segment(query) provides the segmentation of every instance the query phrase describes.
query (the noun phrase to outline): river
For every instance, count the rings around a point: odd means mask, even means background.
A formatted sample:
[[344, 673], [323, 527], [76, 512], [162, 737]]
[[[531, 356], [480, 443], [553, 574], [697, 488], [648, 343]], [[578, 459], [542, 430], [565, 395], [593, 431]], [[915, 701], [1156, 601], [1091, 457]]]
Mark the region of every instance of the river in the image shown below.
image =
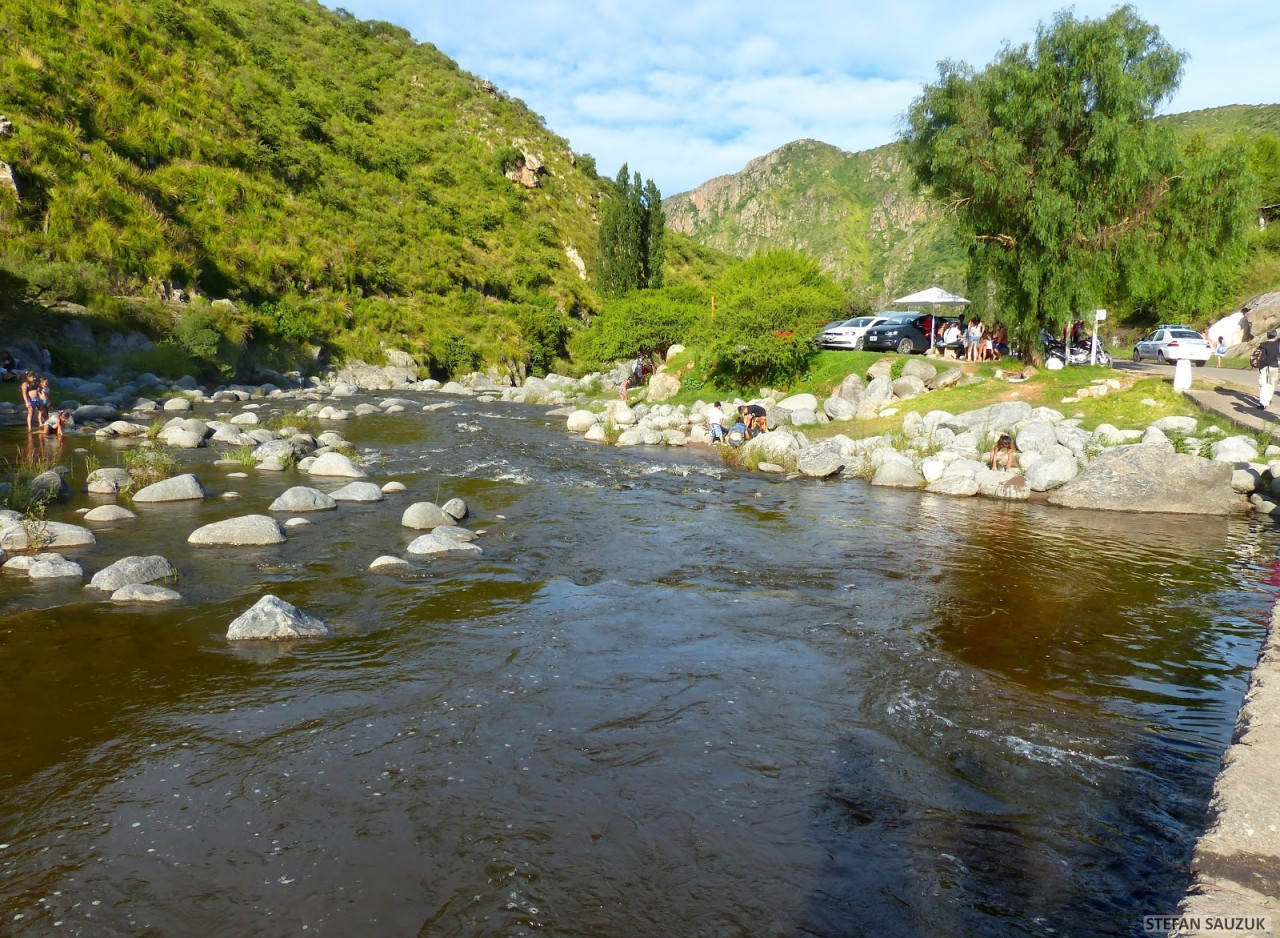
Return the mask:
[[[1137, 933], [1142, 915], [1173, 912], [1187, 881], [1186, 865], [1280, 581], [1276, 532], [1268, 520], [1115, 515], [876, 489], [859, 480], [799, 481], [729, 470], [702, 447], [616, 449], [583, 442], [537, 407], [463, 400], [447, 411], [353, 419], [336, 427], [372, 459], [374, 481], [403, 480], [410, 494], [313, 516], [276, 549], [192, 548], [184, 540], [201, 523], [264, 509], [289, 484], [337, 488], [291, 471], [231, 478], [209, 450], [183, 454], [214, 497], [192, 504], [137, 506], [140, 518], [101, 527], [96, 548], [65, 552], [92, 573], [124, 555], [162, 553], [179, 569], [183, 603], [162, 609], [113, 606], [79, 584], [39, 584], [7, 573], [0, 586], [0, 934], [586, 936], [1123, 935]], [[400, 553], [416, 533], [398, 526], [411, 500], [466, 499], [484, 556], [424, 561], [407, 577], [376, 576], [365, 569], [379, 553]], [[276, 646], [226, 643], [226, 625], [268, 591], [333, 624], [333, 639]], [[119, 464], [119, 447], [73, 436], [63, 446], [81, 480], [85, 445], [106, 465]], [[97, 500], [79, 493], [49, 516], [68, 521]], [[8, 454], [26, 437], [9, 428], [0, 443]]]

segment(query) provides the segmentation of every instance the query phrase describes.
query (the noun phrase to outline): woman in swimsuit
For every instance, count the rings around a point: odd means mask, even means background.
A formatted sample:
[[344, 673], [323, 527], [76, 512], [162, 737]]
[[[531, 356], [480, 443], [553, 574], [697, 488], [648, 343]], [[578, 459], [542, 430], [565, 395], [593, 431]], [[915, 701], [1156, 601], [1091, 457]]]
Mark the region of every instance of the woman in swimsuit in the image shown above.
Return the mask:
[[26, 410], [28, 431], [34, 432], [38, 429], [40, 420], [39, 411], [40, 392], [35, 373], [28, 372], [23, 375], [23, 381], [20, 387], [20, 394]]

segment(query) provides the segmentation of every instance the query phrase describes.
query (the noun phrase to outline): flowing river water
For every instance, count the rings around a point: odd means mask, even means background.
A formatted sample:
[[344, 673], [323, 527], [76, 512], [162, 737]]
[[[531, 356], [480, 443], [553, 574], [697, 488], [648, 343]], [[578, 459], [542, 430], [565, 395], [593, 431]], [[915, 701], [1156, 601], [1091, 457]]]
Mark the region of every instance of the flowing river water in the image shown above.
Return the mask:
[[[1143, 914], [1173, 912], [1187, 881], [1186, 865], [1278, 587], [1277, 535], [1270, 522], [1093, 513], [872, 488], [860, 480], [788, 480], [727, 469], [705, 448], [619, 450], [584, 442], [536, 407], [463, 400], [446, 411], [353, 419], [337, 427], [375, 459], [374, 481], [404, 480], [410, 493], [314, 516], [276, 549], [189, 548], [186, 534], [211, 520], [260, 511], [289, 484], [338, 487], [291, 471], [232, 478], [208, 450], [184, 454], [213, 497], [234, 489], [240, 499], [136, 507], [140, 518], [99, 528], [96, 548], [65, 552], [92, 573], [124, 555], [162, 553], [179, 569], [183, 603], [160, 609], [114, 606], [81, 585], [0, 577], [0, 934], [761, 936], [1135, 934]], [[467, 500], [484, 556], [424, 561], [406, 578], [370, 574], [368, 562], [411, 541], [398, 516], [412, 500]], [[226, 624], [269, 591], [332, 623], [335, 638], [280, 646], [226, 643]], [[83, 477], [76, 445], [118, 465], [113, 446], [70, 437], [62, 450]], [[49, 516], [70, 522], [92, 499], [79, 493]], [[0, 442], [9, 454], [24, 436], [8, 429]]]

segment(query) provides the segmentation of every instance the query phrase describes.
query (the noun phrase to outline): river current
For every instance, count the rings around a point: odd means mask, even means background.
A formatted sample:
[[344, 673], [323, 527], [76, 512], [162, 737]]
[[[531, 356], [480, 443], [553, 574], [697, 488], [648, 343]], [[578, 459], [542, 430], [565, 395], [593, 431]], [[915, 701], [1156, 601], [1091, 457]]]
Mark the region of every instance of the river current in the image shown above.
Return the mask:
[[[615, 449], [582, 441], [537, 407], [461, 400], [445, 411], [359, 418], [335, 426], [372, 459], [373, 481], [403, 480], [410, 493], [313, 516], [276, 549], [193, 548], [185, 538], [199, 524], [261, 511], [289, 484], [335, 489], [341, 482], [212, 465], [213, 451], [183, 453], [212, 496], [200, 503], [136, 506], [140, 518], [99, 527], [97, 547], [64, 552], [91, 573], [125, 555], [161, 553], [179, 569], [183, 603], [165, 608], [117, 607], [81, 585], [0, 576], [0, 934], [756, 936], [1139, 934], [1142, 915], [1173, 912], [1187, 883], [1187, 863], [1280, 580], [1276, 532], [1269, 521], [1121, 515], [875, 489], [860, 480], [790, 480], [728, 469], [704, 447]], [[369, 574], [370, 561], [413, 540], [398, 518], [412, 500], [466, 499], [484, 556], [423, 561], [405, 578]], [[226, 643], [226, 625], [268, 591], [333, 624], [333, 639], [280, 645]], [[73, 436], [62, 447], [82, 482], [84, 445], [105, 465], [119, 465], [119, 448]], [[48, 516], [70, 522], [96, 499], [78, 492]], [[8, 455], [26, 439], [10, 428], [0, 442]]]

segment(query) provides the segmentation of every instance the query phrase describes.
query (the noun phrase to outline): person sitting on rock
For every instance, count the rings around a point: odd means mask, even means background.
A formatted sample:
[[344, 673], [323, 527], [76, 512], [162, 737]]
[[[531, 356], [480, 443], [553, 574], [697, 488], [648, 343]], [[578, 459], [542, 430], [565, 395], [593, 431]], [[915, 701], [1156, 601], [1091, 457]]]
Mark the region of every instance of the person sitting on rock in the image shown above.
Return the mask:
[[20, 376], [19, 365], [10, 352], [6, 349], [0, 359], [0, 380], [8, 381], [15, 380]]
[[1016, 445], [1012, 437], [1006, 433], [1002, 433], [997, 440], [993, 448], [990, 468], [995, 471], [998, 467], [1007, 471], [1013, 469], [1013, 460], [1017, 450]]

